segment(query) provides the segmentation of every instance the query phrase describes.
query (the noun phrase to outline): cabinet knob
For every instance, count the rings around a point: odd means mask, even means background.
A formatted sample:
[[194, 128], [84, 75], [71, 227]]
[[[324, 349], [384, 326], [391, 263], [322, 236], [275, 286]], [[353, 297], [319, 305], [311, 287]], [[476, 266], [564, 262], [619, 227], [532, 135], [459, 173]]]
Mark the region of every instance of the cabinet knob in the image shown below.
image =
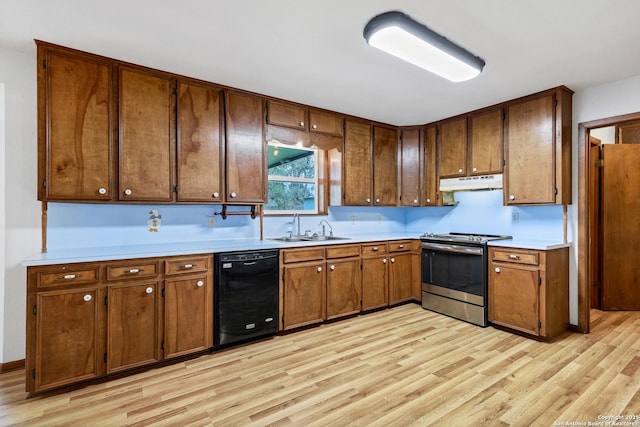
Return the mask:
[[515, 195], [510, 195], [509, 198], [511, 200], [515, 200]]
[[232, 192], [230, 195], [231, 199], [232, 198], [238, 197], [237, 196], [236, 192]]
[[153, 292], [153, 288], [152, 287], [148, 287], [145, 289], [145, 293], [150, 294]]
[[461, 167], [459, 170], [458, 168], [458, 173], [461, 174], [463, 174], [463, 170]]
[[475, 167], [473, 168], [472, 169], [473, 172], [477, 172], [477, 168]]
[[318, 272], [322, 272], [322, 267], [318, 267], [317, 270]]
[[369, 199], [368, 197], [366, 200], [366, 203], [370, 203], [371, 201], [370, 197]]
[[391, 258], [391, 262], [394, 263], [395, 263], [395, 258]]
[[299, 126], [303, 127], [304, 125], [304, 121], [300, 121], [299, 124]]
[[131, 194], [132, 196], [132, 190], [127, 188], [127, 189], [124, 190], [124, 195], [130, 196]]
[[312, 127], [312, 129], [317, 129], [317, 125], [313, 124]]
[[418, 204], [418, 200], [416, 199], [414, 199], [413, 202], [414, 204]]
[[380, 203], [380, 199], [378, 198], [376, 198], [375, 202], [378, 203]]
[[100, 189], [99, 187], [98, 193], [101, 195], [105, 195], [107, 192], [106, 188], [102, 187]]
[[495, 270], [496, 273], [500, 273], [500, 271], [501, 271], [499, 267], [496, 267]]
[[429, 203], [431, 203], [431, 199], [429, 198], [427, 198], [426, 202]]
[[213, 192], [212, 197], [214, 198], [218, 198], [219, 196], [219, 192]]
[[385, 264], [387, 263], [387, 259], [385, 258], [382, 260], [384, 265]]
[[398, 248], [403, 249], [404, 247], [403, 243], [402, 245], [401, 243], [398, 247]]
[[196, 284], [198, 287], [202, 287], [204, 285], [204, 281], [200, 280], [199, 281], [198, 280]]
[[88, 302], [92, 300], [92, 296], [88, 294], [86, 295], [84, 295], [83, 300], [86, 302]]
[[335, 270], [335, 265], [331, 265], [330, 268], [330, 270], [333, 270], [331, 271]]

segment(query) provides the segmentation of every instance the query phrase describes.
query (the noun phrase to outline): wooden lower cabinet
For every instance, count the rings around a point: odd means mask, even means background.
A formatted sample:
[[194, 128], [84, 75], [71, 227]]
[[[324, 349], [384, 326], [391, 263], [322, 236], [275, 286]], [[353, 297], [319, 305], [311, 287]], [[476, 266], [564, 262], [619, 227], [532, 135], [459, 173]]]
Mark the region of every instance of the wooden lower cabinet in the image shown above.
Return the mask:
[[412, 253], [402, 253], [389, 256], [389, 304], [391, 305], [412, 300], [414, 299], [414, 292], [412, 268]]
[[494, 324], [512, 329], [527, 334], [546, 339], [551, 339], [567, 330], [569, 322], [568, 287], [568, 247], [550, 250], [535, 250], [493, 247], [489, 251], [489, 321]]
[[362, 289], [360, 257], [353, 259], [344, 259], [332, 260], [327, 262], [327, 320], [334, 319], [340, 317], [359, 313], [361, 311]]
[[56, 388], [155, 363], [164, 359], [202, 351], [211, 347], [213, 336], [213, 295], [212, 256], [158, 258], [27, 267], [27, 306], [26, 391], [32, 393]]
[[315, 262], [305, 263], [296, 263], [283, 267], [283, 291], [281, 295], [283, 306], [282, 311], [282, 329], [286, 330], [323, 322], [326, 318], [326, 284], [325, 263], [323, 259]]
[[388, 274], [388, 260], [386, 255], [363, 258], [362, 263], [362, 311], [371, 310], [388, 306], [389, 297]]

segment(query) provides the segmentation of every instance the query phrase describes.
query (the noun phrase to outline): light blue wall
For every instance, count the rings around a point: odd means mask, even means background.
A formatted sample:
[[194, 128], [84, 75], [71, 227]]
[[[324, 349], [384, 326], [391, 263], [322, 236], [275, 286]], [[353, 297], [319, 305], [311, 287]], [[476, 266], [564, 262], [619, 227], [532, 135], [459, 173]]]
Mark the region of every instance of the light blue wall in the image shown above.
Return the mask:
[[[233, 239], [254, 239], [260, 236], [259, 219], [252, 220], [249, 216], [230, 216], [225, 220], [213, 213], [220, 212], [220, 205], [115, 205], [49, 203], [48, 216], [48, 250], [76, 248]], [[471, 232], [493, 234], [508, 234], [521, 239], [547, 240], [560, 241], [563, 237], [563, 214], [561, 206], [521, 207], [502, 207], [502, 190], [459, 192], [454, 195], [459, 205], [452, 207], [395, 208], [363, 207], [331, 207], [327, 216], [301, 216], [301, 231], [309, 230], [313, 233], [320, 230], [319, 221], [327, 218], [333, 229], [334, 235], [347, 236], [360, 234], [409, 232], [417, 236], [425, 232]], [[285, 236], [291, 225], [291, 217], [264, 217], [264, 237]], [[151, 209], [156, 209], [163, 219], [157, 232], [150, 232], [147, 223]], [[210, 215], [215, 217], [215, 225], [212, 229], [208, 225]], [[519, 218], [517, 223], [512, 222], [512, 213], [517, 213]], [[242, 211], [248, 207], [236, 207], [229, 210]]]

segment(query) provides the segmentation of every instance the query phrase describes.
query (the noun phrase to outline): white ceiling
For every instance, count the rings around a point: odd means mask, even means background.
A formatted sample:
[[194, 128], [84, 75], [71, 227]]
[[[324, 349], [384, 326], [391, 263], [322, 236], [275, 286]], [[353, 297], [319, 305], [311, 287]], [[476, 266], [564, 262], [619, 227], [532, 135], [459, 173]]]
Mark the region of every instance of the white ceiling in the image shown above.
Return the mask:
[[[159, 69], [396, 125], [422, 124], [559, 85], [565, 85], [574, 90], [640, 74], [640, 0], [326, 0], [116, 0], [102, 1], [80, 0], [0, 0], [0, 47], [35, 52], [34, 38]], [[362, 36], [362, 30], [371, 17], [388, 10], [401, 10], [484, 59], [487, 65], [480, 77], [466, 82], [452, 83], [369, 47]]]

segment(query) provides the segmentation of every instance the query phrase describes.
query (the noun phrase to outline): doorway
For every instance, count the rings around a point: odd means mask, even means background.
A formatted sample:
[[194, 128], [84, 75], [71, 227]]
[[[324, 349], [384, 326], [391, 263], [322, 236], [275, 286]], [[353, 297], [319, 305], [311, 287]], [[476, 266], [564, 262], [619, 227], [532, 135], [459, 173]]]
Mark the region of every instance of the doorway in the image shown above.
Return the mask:
[[[595, 305], [602, 309], [603, 296], [606, 301], [607, 271], [615, 271], [615, 258], [606, 259], [609, 254], [603, 254], [605, 246], [616, 246], [626, 250], [637, 251], [623, 239], [631, 233], [612, 229], [612, 224], [620, 225], [625, 217], [606, 216], [622, 209], [613, 209], [606, 207], [635, 199], [625, 195], [607, 199], [602, 185], [607, 185], [605, 181], [611, 182], [612, 188], [640, 187], [636, 184], [628, 186], [629, 182], [638, 182], [640, 175], [617, 174], [609, 175], [607, 179], [602, 172], [605, 163], [599, 161], [603, 152], [608, 153], [611, 165], [628, 158], [633, 154], [622, 152], [625, 141], [619, 139], [620, 135], [632, 135], [639, 127], [633, 126], [640, 123], [640, 112], [627, 115], [614, 117], [579, 124], [578, 151], [578, 328], [581, 332], [588, 333], [590, 320], [589, 309]], [[598, 134], [597, 130], [610, 127], [614, 128], [614, 142], [604, 149], [599, 147], [608, 145], [593, 137]], [[615, 232], [617, 237], [622, 236], [623, 240], [603, 239], [607, 227]], [[624, 167], [617, 170], [633, 172], [633, 167]], [[640, 144], [628, 144], [637, 146], [631, 150], [640, 153]], [[624, 210], [631, 210], [636, 208], [624, 206]], [[629, 270], [622, 274], [632, 274]], [[631, 217], [638, 215], [636, 210]], [[617, 177], [617, 183], [612, 177]], [[609, 195], [615, 195], [612, 190]]]

